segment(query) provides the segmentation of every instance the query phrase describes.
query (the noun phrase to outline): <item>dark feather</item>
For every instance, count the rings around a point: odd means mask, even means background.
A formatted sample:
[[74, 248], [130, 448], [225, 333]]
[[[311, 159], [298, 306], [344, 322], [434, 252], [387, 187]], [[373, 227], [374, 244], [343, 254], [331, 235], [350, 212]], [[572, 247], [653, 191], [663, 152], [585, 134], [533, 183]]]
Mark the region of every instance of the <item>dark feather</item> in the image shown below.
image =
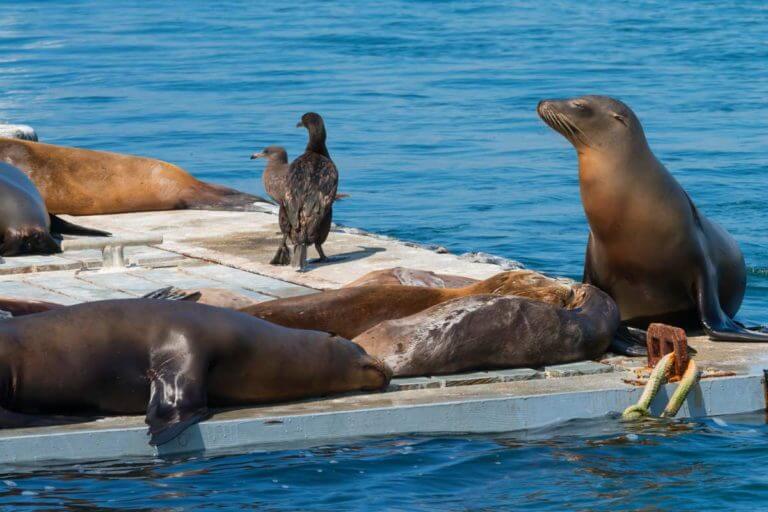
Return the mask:
[[327, 232], [322, 232], [330, 228], [332, 205], [336, 195], [338, 183], [338, 172], [333, 162], [328, 158], [318, 153], [308, 151], [292, 162], [289, 172], [285, 201], [285, 212], [289, 230], [288, 235], [293, 244], [313, 244], [318, 241], [322, 242], [327, 236]]

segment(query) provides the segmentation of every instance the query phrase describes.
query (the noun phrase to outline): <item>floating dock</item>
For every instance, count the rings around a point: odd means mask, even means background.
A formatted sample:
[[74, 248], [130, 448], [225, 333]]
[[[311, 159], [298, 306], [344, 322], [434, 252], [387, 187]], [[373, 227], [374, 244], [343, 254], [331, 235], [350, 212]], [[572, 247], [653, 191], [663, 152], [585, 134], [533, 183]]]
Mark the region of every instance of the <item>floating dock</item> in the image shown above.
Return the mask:
[[[143, 416], [115, 417], [63, 426], [0, 431], [0, 464], [27, 463], [48, 460], [88, 460], [167, 455], [206, 450], [248, 450], [336, 442], [357, 437], [425, 433], [485, 433], [537, 428], [579, 418], [599, 418], [620, 411], [637, 401], [643, 389], [632, 382], [645, 360], [608, 356], [601, 360], [541, 368], [515, 369], [436, 377], [395, 379], [386, 392], [347, 395], [282, 404], [217, 411], [212, 418], [187, 430], [175, 440], [156, 448], [148, 445]], [[500, 266], [352, 230], [334, 229], [325, 247], [333, 261], [301, 273], [267, 264], [277, 245], [279, 234], [274, 211], [266, 205], [263, 212], [178, 211], [78, 217], [79, 224], [111, 231], [116, 235], [105, 252], [89, 239], [66, 240], [64, 254], [8, 258], [0, 266], [0, 295], [70, 304], [103, 299], [137, 297], [168, 284], [184, 289], [211, 288], [231, 290], [256, 302], [337, 288], [371, 271], [400, 266], [483, 279], [505, 269]], [[766, 408], [764, 370], [768, 366], [768, 347], [758, 344], [713, 343], [699, 336], [688, 341], [698, 351], [696, 362], [710, 374], [696, 385], [678, 417], [694, 417], [752, 412]], [[664, 386], [654, 402], [651, 411], [661, 412], [675, 385]]]

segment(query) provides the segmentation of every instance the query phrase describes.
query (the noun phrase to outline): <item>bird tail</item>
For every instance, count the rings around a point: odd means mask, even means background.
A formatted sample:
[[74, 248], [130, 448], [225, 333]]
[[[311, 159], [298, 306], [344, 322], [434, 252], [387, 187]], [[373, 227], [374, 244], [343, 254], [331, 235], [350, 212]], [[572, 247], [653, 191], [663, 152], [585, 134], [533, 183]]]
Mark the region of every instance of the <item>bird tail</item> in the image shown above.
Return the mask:
[[292, 267], [298, 270], [303, 270], [307, 265], [307, 244], [298, 244], [294, 246], [294, 249], [291, 262]]

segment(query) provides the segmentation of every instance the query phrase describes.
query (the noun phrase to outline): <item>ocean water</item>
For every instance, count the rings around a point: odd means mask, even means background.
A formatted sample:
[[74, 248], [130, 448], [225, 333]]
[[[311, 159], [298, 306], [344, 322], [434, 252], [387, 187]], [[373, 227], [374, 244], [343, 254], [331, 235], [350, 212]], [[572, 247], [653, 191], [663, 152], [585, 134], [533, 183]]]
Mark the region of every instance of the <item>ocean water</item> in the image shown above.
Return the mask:
[[[616, 96], [631, 105], [644, 124], [651, 146], [707, 216], [725, 226], [740, 243], [751, 271], [742, 317], [768, 324], [768, 228], [764, 201], [768, 180], [768, 5], [758, 0], [733, 2], [591, 1], [518, 2], [413, 0], [370, 2], [169, 1], [165, 2], [35, 1], [0, 2], [0, 120], [34, 125], [43, 141], [151, 156], [174, 162], [201, 178], [261, 194], [262, 163], [249, 161], [249, 154], [270, 144], [284, 144], [293, 158], [303, 150], [307, 133], [294, 127], [302, 112], [319, 111], [327, 120], [329, 149], [341, 172], [341, 190], [352, 195], [334, 208], [336, 222], [426, 244], [440, 244], [457, 253], [480, 251], [516, 260], [533, 269], [580, 278], [587, 230], [579, 198], [575, 153], [567, 142], [539, 121], [534, 109], [539, 99], [595, 93]], [[660, 434], [634, 442], [597, 443], [567, 436], [540, 443], [508, 445], [496, 438], [390, 440], [344, 448], [202, 460], [64, 468], [47, 476], [35, 473], [5, 493], [21, 501], [27, 488], [45, 500], [44, 481], [56, 487], [49, 495], [73, 505], [113, 499], [149, 509], [161, 495], [172, 506], [225, 488], [226, 502], [289, 508], [300, 505], [357, 506], [366, 498], [380, 508], [434, 505], [452, 509], [511, 508], [519, 502], [554, 509], [569, 501], [595, 510], [586, 499], [606, 498], [624, 508], [662, 509], [682, 492], [675, 509], [694, 502], [710, 507], [729, 495], [741, 501], [765, 496], [759, 468], [765, 465], [765, 428], [721, 428], [711, 422], [674, 435]], [[418, 494], [422, 481], [432, 497]]]
[[637, 511], [763, 510], [768, 496], [768, 431], [763, 414], [716, 418], [695, 422], [654, 422], [640, 426], [623, 424], [613, 419], [595, 422], [573, 422], [551, 430], [482, 436], [420, 437], [356, 440], [343, 444], [304, 449], [171, 459], [113, 461], [60, 466], [3, 468], [0, 477], [0, 502], [6, 510], [70, 509], [193, 510], [314, 510], [387, 511], [542, 510]]

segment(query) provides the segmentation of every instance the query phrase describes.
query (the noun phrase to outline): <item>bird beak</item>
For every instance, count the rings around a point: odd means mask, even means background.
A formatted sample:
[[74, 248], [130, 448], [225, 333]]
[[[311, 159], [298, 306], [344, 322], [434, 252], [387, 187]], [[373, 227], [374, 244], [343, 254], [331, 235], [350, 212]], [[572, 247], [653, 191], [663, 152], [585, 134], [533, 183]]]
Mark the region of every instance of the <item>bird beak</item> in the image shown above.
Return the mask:
[[302, 122], [301, 121], [297, 123], [296, 127], [299, 128], [300, 128], [304, 126]]
[[260, 153], [253, 153], [250, 158], [251, 160], [265, 157], [265, 154], [262, 152], [258, 152]]

